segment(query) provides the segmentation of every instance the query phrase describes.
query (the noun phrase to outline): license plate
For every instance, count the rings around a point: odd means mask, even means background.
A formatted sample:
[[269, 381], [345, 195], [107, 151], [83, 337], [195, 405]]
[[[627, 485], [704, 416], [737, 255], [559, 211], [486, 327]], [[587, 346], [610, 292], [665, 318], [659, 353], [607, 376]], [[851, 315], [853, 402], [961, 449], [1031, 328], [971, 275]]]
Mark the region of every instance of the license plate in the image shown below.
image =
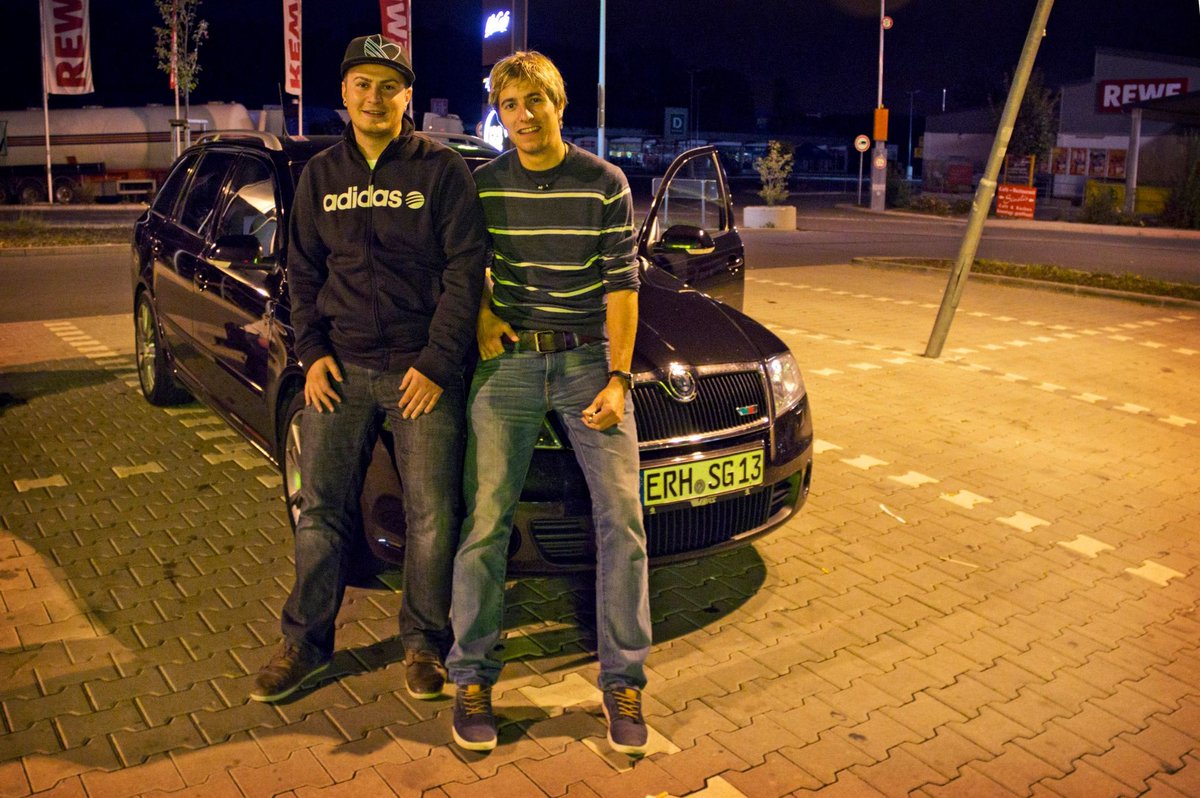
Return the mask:
[[641, 473], [641, 494], [643, 506], [649, 507], [662, 504], [700, 499], [762, 484], [763, 478], [763, 451], [757, 450], [721, 457], [674, 464], [645, 469]]

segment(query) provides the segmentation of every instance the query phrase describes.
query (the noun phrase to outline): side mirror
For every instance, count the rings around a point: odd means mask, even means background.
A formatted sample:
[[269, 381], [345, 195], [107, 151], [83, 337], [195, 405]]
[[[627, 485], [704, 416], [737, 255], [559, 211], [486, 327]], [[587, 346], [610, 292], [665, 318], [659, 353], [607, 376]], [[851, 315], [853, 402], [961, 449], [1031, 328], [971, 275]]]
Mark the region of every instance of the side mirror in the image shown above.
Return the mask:
[[688, 255], [704, 255], [715, 251], [715, 244], [710, 234], [702, 228], [690, 225], [681, 224], [670, 227], [663, 235], [658, 245], [661, 250], [682, 252]]
[[224, 235], [216, 240], [212, 256], [214, 260], [226, 261], [237, 264], [247, 264], [254, 265], [256, 260], [262, 255], [262, 247], [257, 237], [247, 234]]

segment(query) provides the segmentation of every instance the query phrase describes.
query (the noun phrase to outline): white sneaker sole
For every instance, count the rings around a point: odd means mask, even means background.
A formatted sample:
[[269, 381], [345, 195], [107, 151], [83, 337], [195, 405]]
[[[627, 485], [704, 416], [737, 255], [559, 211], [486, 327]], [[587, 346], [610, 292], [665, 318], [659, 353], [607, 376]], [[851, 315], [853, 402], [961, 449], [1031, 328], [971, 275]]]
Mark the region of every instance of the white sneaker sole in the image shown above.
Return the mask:
[[485, 741], [472, 742], [460, 737], [456, 729], [452, 728], [452, 733], [454, 741], [462, 749], [472, 751], [489, 751], [495, 749], [498, 738], [494, 737], [489, 740]]

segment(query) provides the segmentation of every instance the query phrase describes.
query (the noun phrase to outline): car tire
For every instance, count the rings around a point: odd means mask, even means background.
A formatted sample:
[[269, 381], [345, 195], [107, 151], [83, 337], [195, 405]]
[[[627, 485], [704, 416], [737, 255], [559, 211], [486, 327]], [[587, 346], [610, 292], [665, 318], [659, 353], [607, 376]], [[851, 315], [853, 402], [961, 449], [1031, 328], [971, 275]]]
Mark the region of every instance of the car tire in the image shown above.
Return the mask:
[[156, 406], [168, 406], [183, 403], [191, 398], [189, 393], [178, 385], [170, 369], [166, 348], [162, 341], [155, 311], [148, 292], [143, 290], [138, 296], [134, 314], [135, 340], [135, 352], [141, 390], [147, 401]]
[[305, 406], [303, 392], [299, 391], [290, 397], [286, 403], [280, 426], [279, 455], [278, 460], [281, 471], [284, 502], [290, 527], [294, 533], [298, 519], [299, 507], [299, 491], [301, 483], [300, 464], [301, 443], [300, 438], [300, 415]]
[[[288, 521], [294, 535], [299, 517], [302, 476], [300, 466], [302, 443], [300, 432], [301, 414], [305, 407], [303, 392], [296, 392], [287, 402], [280, 427], [279, 458], [282, 479], [283, 495]], [[374, 555], [367, 541], [359, 521], [360, 534], [355, 536], [345, 558], [346, 568], [345, 578], [347, 584], [363, 587], [372, 586], [379, 587], [376, 576], [394, 567]]]

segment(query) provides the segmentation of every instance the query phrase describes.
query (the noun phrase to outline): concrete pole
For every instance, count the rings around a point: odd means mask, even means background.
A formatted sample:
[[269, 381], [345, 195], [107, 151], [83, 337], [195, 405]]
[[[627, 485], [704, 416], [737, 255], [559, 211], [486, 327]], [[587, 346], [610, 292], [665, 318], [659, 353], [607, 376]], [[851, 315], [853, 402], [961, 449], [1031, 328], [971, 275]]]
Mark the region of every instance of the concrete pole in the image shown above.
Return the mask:
[[1124, 212], [1130, 215], [1134, 214], [1138, 179], [1138, 168], [1140, 148], [1140, 138], [1142, 122], [1142, 108], [1134, 108], [1131, 115], [1131, 127], [1126, 162], [1126, 176]]
[[985, 169], [974, 198], [960, 250], [955, 264], [951, 271], [946, 290], [925, 353], [926, 357], [936, 358], [940, 355], [978, 248], [983, 226], [996, 191], [997, 180], [1038, 49], [1043, 36], [1053, 0], [1039, 0], [1034, 14]]
[[[886, 208], [887, 151], [885, 139], [876, 138], [874, 154], [872, 158], [870, 211], [883, 212]], [[876, 114], [884, 107], [883, 102], [884, 40], [886, 15], [885, 8], [886, 0], [880, 0], [878, 67], [877, 98]]]
[[[48, 200], [51, 206], [54, 202], [50, 130], [49, 123], [48, 105], [49, 87], [47, 81], [46, 69], [45, 65], [49, 57], [48, 53], [42, 52], [42, 61], [43, 106], [44, 118], [45, 152], [46, 159], [45, 163], [47, 192]], [[45, 36], [44, 31], [46, 23], [43, 3], [39, 3], [39, 17], [41, 28], [39, 32], [39, 41], [43, 50], [45, 49]]]
[[597, 156], [603, 160], [607, 160], [607, 151], [605, 139], [605, 103], [606, 59], [606, 0], [600, 0], [599, 58], [598, 73], [597, 112]]

